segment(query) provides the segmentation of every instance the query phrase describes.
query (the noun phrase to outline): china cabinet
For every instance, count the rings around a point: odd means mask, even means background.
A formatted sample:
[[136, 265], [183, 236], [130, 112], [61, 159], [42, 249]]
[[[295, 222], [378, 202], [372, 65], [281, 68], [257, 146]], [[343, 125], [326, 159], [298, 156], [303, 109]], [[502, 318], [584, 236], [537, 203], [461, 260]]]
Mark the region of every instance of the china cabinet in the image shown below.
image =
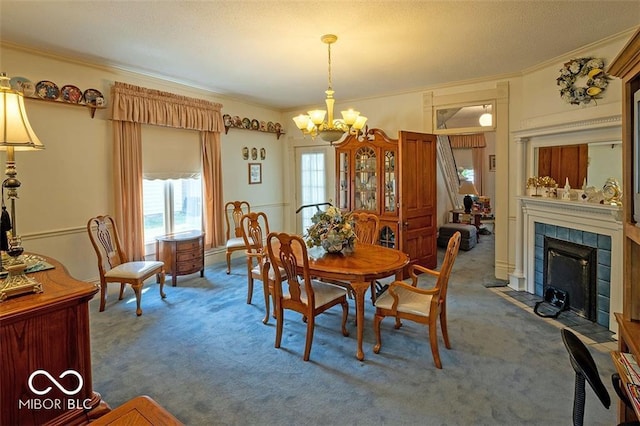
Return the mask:
[[[623, 180], [623, 308], [622, 314], [616, 312], [616, 317], [619, 327], [619, 351], [632, 353], [636, 360], [640, 359], [640, 264], [638, 260], [640, 256], [640, 180], [640, 30], [638, 30], [609, 67], [609, 74], [621, 78], [623, 90], [622, 108]], [[635, 420], [636, 417], [632, 411], [619, 404], [619, 417], [621, 421]]]
[[350, 136], [336, 146], [336, 204], [343, 212], [358, 211], [366, 211], [378, 215], [380, 220], [379, 244], [398, 249], [408, 254], [413, 262], [432, 268], [437, 264], [436, 233], [436, 137], [432, 135], [403, 131], [399, 132], [398, 139], [389, 138], [381, 129], [372, 129], [363, 137]]

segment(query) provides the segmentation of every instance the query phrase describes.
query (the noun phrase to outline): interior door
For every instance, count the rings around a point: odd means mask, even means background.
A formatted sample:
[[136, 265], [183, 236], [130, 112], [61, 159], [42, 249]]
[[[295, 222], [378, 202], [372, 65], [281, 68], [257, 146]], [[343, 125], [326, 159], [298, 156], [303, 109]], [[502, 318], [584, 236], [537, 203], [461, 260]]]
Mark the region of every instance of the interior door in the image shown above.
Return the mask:
[[[333, 202], [335, 185], [335, 148], [328, 146], [313, 146], [309, 147], [295, 147], [296, 174], [296, 211], [300, 206], [318, 203]], [[310, 223], [310, 219], [317, 210], [314, 208], [305, 208], [296, 214], [296, 234], [303, 235]]]
[[401, 228], [399, 249], [410, 256], [411, 262], [434, 269], [437, 265], [437, 248], [436, 244], [437, 232], [437, 176], [436, 161], [437, 139], [435, 135], [412, 132], [401, 131], [399, 137], [399, 151], [400, 177], [399, 182], [400, 206], [399, 215]]

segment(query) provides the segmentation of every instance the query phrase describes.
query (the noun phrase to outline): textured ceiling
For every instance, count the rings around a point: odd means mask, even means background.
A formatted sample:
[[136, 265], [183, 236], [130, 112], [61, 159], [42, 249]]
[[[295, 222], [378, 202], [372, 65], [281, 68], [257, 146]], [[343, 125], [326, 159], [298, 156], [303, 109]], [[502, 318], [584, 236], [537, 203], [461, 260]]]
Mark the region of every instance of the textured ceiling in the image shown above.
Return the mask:
[[448, 83], [518, 72], [604, 38], [640, 25], [640, 1], [361, 1], [104, 1], [0, 1], [0, 34], [2, 41], [156, 76], [245, 100], [284, 109], [322, 103], [327, 83], [327, 49], [319, 37], [329, 32], [340, 37], [332, 47], [333, 81], [336, 99], [343, 100], [388, 94]]

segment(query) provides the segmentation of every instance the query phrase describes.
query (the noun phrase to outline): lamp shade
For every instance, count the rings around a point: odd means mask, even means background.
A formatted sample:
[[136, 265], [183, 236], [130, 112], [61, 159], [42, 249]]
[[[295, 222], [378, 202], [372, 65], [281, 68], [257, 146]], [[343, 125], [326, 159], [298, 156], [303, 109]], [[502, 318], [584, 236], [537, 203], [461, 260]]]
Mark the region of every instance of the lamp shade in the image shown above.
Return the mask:
[[479, 122], [480, 126], [484, 127], [488, 126], [492, 126], [492, 114], [488, 113], [483, 113], [479, 118]]
[[44, 146], [35, 133], [30, 124], [27, 116], [24, 104], [24, 99], [22, 94], [11, 89], [6, 83], [8, 79], [5, 75], [0, 75], [0, 84], [0, 150], [5, 150], [10, 147], [17, 151], [26, 150], [43, 149]]
[[470, 181], [466, 180], [461, 182], [458, 193], [461, 195], [478, 195], [478, 192], [474, 184]]

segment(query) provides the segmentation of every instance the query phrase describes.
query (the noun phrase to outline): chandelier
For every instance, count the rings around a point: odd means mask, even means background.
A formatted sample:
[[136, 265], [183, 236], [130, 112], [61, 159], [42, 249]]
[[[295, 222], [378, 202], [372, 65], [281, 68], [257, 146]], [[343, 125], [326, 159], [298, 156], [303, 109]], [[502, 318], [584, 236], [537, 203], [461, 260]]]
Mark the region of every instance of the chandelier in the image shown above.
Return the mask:
[[[317, 134], [325, 141], [332, 143], [340, 139], [345, 133], [358, 135], [363, 128], [367, 120], [367, 117], [361, 116], [359, 112], [352, 109], [341, 111], [342, 119], [334, 119], [333, 110], [334, 103], [331, 72], [331, 45], [337, 41], [337, 36], [332, 34], [328, 34], [321, 37], [321, 41], [328, 45], [328, 89], [325, 91], [326, 97], [325, 101], [327, 110], [316, 110], [308, 111], [307, 115], [302, 114], [293, 118], [296, 125], [302, 132], [304, 136], [308, 134], [314, 139]], [[325, 122], [325, 116], [328, 118]]]

